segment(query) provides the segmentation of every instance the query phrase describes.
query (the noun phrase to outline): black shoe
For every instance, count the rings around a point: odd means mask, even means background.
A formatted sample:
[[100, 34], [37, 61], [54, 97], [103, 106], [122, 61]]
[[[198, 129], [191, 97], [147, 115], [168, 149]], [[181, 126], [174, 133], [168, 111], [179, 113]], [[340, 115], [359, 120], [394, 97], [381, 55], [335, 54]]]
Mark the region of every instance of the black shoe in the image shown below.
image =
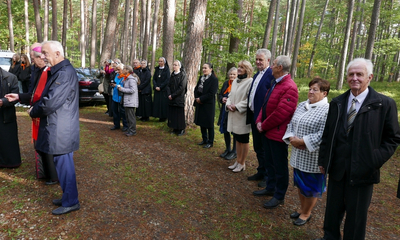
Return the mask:
[[203, 145], [207, 144], [207, 141], [202, 140], [204, 141], [201, 142], [197, 144], [199, 145]]
[[214, 144], [207, 143], [207, 144], [202, 147], [208, 149], [214, 146], [212, 145]]
[[255, 191], [254, 190], [253, 195], [258, 196], [273, 196], [275, 192], [273, 191], [269, 191], [265, 189], [261, 189], [263, 190]]
[[267, 184], [265, 179], [261, 180], [258, 184], [258, 187], [262, 188], [266, 188]]
[[294, 212], [290, 214], [290, 218], [297, 219], [295, 218], [299, 218], [300, 214], [301, 213], [295, 212]]
[[177, 136], [181, 136], [185, 134], [185, 130], [181, 130], [181, 131], [177, 133]]
[[253, 175], [248, 177], [247, 179], [250, 181], [255, 181], [262, 180], [264, 178], [262, 174], [257, 173]]
[[284, 204], [284, 200], [279, 200], [273, 197], [273, 198], [268, 201], [265, 203], [264, 203], [263, 207], [269, 209], [275, 208], [280, 205], [283, 205]]
[[219, 157], [223, 158], [227, 157], [226, 156], [229, 152], [230, 151], [226, 150], [221, 154], [220, 155]]
[[294, 225], [301, 226], [305, 224], [310, 220], [312, 215], [311, 215], [305, 220], [301, 220], [303, 219], [298, 218], [294, 221], [293, 222]]
[[62, 206], [62, 199], [55, 199], [51, 202], [55, 205], [58, 206]]
[[232, 160], [236, 158], [237, 158], [237, 154], [234, 152], [230, 152], [232, 153], [227, 154], [227, 156], [225, 156], [225, 159], [228, 160]]
[[132, 133], [132, 132], [128, 133], [126, 133], [124, 134], [128, 137], [135, 136], [138, 134], [136, 132]]
[[109, 113], [109, 111], [106, 111], [105, 114], [108, 115]]
[[128, 130], [127, 126], [126, 128], [125, 126], [122, 130], [122, 132], [127, 132]]
[[44, 183], [47, 185], [53, 185], [58, 183], [59, 181], [58, 180], [54, 181], [51, 180]]
[[52, 211], [52, 214], [55, 215], [60, 215], [65, 214], [70, 212], [75, 211], [80, 209], [80, 205], [79, 203], [75, 205], [70, 207], [60, 207]]
[[110, 129], [110, 130], [114, 130], [121, 129], [114, 126], [111, 128]]

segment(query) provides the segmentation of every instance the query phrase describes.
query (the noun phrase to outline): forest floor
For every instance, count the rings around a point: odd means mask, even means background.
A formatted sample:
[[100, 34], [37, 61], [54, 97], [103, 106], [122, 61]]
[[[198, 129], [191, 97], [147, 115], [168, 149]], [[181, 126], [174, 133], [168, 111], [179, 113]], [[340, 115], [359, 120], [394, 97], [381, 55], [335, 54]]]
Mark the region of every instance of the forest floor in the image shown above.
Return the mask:
[[[104, 114], [105, 107], [86, 106], [80, 109], [80, 132], [81, 139], [80, 150], [74, 153], [75, 164], [81, 209], [65, 215], [55, 216], [50, 213], [55, 208], [51, 200], [62, 197], [59, 185], [45, 186], [43, 180], [36, 180], [34, 153], [30, 137], [31, 120], [21, 108], [18, 113], [19, 140], [23, 164], [17, 169], [0, 169], [0, 239], [312, 239], [323, 236], [322, 230], [326, 197], [326, 193], [318, 202], [313, 212], [313, 216], [309, 223], [301, 227], [294, 226], [289, 216], [299, 205], [297, 190], [293, 185], [292, 176], [284, 204], [275, 209], [267, 210], [261, 206], [271, 197], [254, 197], [251, 192], [258, 190], [257, 183], [246, 178], [255, 173], [257, 165], [256, 157], [251, 146], [246, 164], [246, 171], [238, 173], [231, 172], [226, 168], [235, 160], [227, 161], [218, 157], [224, 150], [222, 137], [219, 133], [213, 148], [205, 150], [196, 144], [201, 141], [199, 130], [195, 128], [188, 129], [186, 135], [179, 137], [170, 134], [166, 123], [160, 123], [154, 119], [149, 122], [137, 122], [137, 136], [127, 138], [121, 131], [109, 131], [112, 124], [111, 118]], [[384, 165], [381, 175], [381, 183], [375, 186], [372, 202], [369, 211], [366, 239], [400, 239], [400, 199], [395, 198], [397, 184], [400, 168], [400, 150], [398, 150], [390, 161]]]

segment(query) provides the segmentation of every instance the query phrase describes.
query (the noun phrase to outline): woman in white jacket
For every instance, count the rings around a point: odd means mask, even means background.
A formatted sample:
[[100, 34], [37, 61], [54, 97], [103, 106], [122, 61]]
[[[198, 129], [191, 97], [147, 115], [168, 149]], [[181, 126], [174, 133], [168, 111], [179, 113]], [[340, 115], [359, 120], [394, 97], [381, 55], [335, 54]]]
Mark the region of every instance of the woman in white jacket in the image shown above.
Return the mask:
[[125, 66], [122, 71], [122, 73], [120, 76], [124, 77], [123, 86], [118, 86], [118, 91], [123, 93], [123, 98], [122, 103], [125, 109], [125, 112], [128, 125], [128, 128], [125, 134], [128, 137], [136, 135], [136, 118], [135, 113], [136, 109], [139, 105], [138, 94], [138, 84], [140, 81], [137, 75], [133, 72], [133, 68], [130, 66]]
[[237, 161], [232, 165], [227, 168], [231, 169], [234, 172], [239, 172], [245, 169], [245, 160], [247, 156], [249, 148], [249, 134], [251, 130], [251, 125], [246, 123], [246, 116], [248, 96], [249, 91], [252, 81], [253, 69], [251, 63], [247, 61], [240, 61], [238, 64], [238, 70], [237, 68], [238, 77], [233, 81], [230, 93], [227, 100], [225, 110], [229, 111], [228, 118], [227, 130], [233, 134], [236, 141], [237, 155]]
[[298, 188], [298, 192], [300, 201], [300, 209], [289, 216], [295, 219], [293, 223], [298, 226], [306, 224], [311, 219], [311, 212], [318, 199], [326, 189], [326, 182], [325, 177], [320, 171], [318, 164], [318, 159], [319, 149], [329, 108], [329, 104], [327, 98], [330, 88], [330, 83], [326, 80], [316, 77], [309, 84], [308, 100], [299, 104], [288, 126], [283, 139], [286, 143], [292, 145], [290, 163], [293, 168], [294, 185]]

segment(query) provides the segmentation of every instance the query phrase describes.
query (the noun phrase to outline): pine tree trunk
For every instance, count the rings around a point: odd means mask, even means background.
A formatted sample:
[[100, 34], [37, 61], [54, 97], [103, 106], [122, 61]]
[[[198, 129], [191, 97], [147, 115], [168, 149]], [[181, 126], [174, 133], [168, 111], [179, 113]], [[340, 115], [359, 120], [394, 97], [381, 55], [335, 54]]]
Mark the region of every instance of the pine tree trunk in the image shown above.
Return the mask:
[[24, 8], [25, 24], [25, 40], [26, 42], [25, 51], [28, 55], [30, 51], [29, 34], [29, 24], [28, 7], [28, 0], [25, 0], [24, 3]]
[[292, 78], [295, 78], [297, 73], [297, 60], [299, 51], [303, 25], [305, 10], [306, 0], [302, 0], [302, 4], [300, 12], [298, 29], [297, 32], [296, 39], [293, 56], [291, 68], [291, 74]]
[[[236, 52], [237, 54], [239, 47], [240, 40], [239, 38], [234, 36], [232, 32], [230, 35], [230, 39], [229, 52], [230, 54]], [[236, 0], [236, 4], [234, 10], [237, 14], [239, 21], [243, 20], [242, 19], [242, 15], [243, 1], [241, 0]], [[229, 62], [228, 64], [227, 62], [227, 67], [226, 71], [229, 71], [229, 69], [236, 66], [236, 63], [234, 62]], [[235, 32], [239, 31], [240, 27], [238, 25], [238, 29], [235, 30]]]
[[35, 21], [37, 37], [37, 41], [39, 42], [43, 42], [42, 27], [39, 11], [39, 0], [33, 0], [34, 13], [35, 17]]
[[278, 30], [279, 18], [279, 11], [280, 3], [278, 0], [276, 4], [275, 14], [274, 25], [272, 41], [271, 52], [271, 57], [270, 62], [271, 62], [275, 59], [276, 51], [277, 34]]
[[122, 36], [122, 53], [121, 51], [122, 56], [121, 59], [123, 63], [126, 63], [127, 61], [128, 50], [129, 24], [129, 13], [131, 2], [131, 0], [126, 0], [125, 3], [125, 11], [124, 24], [124, 28]]
[[321, 17], [318, 29], [314, 42], [311, 55], [310, 58], [307, 74], [307, 77], [310, 78], [311, 76], [311, 70], [313, 66], [313, 61], [315, 53], [315, 50], [317, 46], [317, 43], [319, 39], [319, 35], [320, 35], [326, 10], [329, 2], [329, 0], [326, 0], [325, 4]]
[[346, 61], [347, 52], [349, 39], [351, 27], [353, 13], [354, 5], [354, 0], [348, 0], [348, 12], [347, 16], [348, 16], [346, 25], [345, 34], [341, 56], [339, 70], [337, 82], [337, 87], [336, 85], [337, 90], [341, 90], [343, 86], [344, 73]]
[[66, 52], [66, 37], [67, 29], [68, 13], [68, 0], [64, 0], [63, 18], [63, 22], [62, 37], [62, 44], [64, 52], [65, 54]]
[[[163, 57], [167, 60], [169, 64], [171, 63], [172, 65], [173, 58], [174, 44], [174, 40], [175, 10], [175, 0], [164, 0], [164, 6], [163, 11], [164, 15], [163, 24], [163, 46], [162, 53]], [[205, 0], [200, 0], [201, 3]]]
[[375, 37], [377, 27], [379, 19], [380, 11], [381, 0], [375, 0], [372, 12], [371, 20], [369, 29], [368, 33], [368, 37], [365, 55], [366, 60], [367, 59], [371, 59], [372, 57], [373, 50]]
[[11, 0], [7, 0], [8, 19], [9, 27], [10, 44], [10, 49], [13, 53], [15, 51], [14, 48], [14, 41], [13, 24], [13, 20], [11, 8]]
[[85, 37], [85, 10], [84, 8], [85, 4], [85, 0], [80, 0], [80, 9], [81, 13], [80, 20], [81, 25], [80, 40], [81, 61], [81, 67], [84, 68], [85, 68], [85, 54], [86, 50]]
[[278, 0], [271, 0], [269, 8], [268, 17], [265, 30], [264, 38], [262, 47], [265, 48], [269, 47], [268, 46], [270, 35], [271, 27], [273, 23], [273, 19], [274, 13], [276, 6], [276, 4]]
[[46, 41], [48, 40], [49, 24], [49, 0], [44, 0], [44, 32], [43, 36], [44, 34], [44, 39], [42, 40]]
[[109, 11], [107, 19], [105, 34], [104, 42], [102, 47], [102, 51], [101, 55], [100, 62], [101, 63], [111, 58], [111, 56], [114, 40], [115, 42], [116, 28], [118, 10], [119, 0], [110, 0]]
[[148, 60], [148, 49], [150, 37], [150, 28], [151, 10], [151, 0], [147, 0], [147, 6], [146, 13], [144, 35], [143, 46], [142, 59]]
[[96, 55], [97, 51], [96, 50], [97, 32], [97, 18], [96, 20], [97, 14], [97, 0], [93, 0], [92, 7], [92, 19], [91, 26], [92, 24], [91, 35], [91, 49], [90, 62], [90, 66], [92, 69], [95, 68], [96, 60]]
[[133, 67], [133, 61], [135, 60], [136, 56], [136, 44], [137, 40], [138, 24], [138, 16], [139, 0], [134, 0], [133, 4], [133, 8], [132, 27], [132, 37], [131, 44], [132, 42], [131, 49], [131, 64]]
[[57, 12], [57, 0], [52, 0], [52, 40], [57, 41], [58, 41], [58, 29]]
[[194, 109], [193, 105], [194, 99], [194, 89], [196, 85], [198, 73], [199, 65], [201, 61], [201, 55], [202, 43], [204, 32], [204, 28], [207, 5], [207, 0], [199, 0], [195, 1], [190, 1], [190, 6], [189, 17], [187, 23], [187, 33], [185, 43], [184, 56], [183, 63], [185, 67], [188, 85], [187, 86], [187, 90], [185, 108], [186, 120], [187, 124], [192, 124], [194, 121]]
[[151, 68], [151, 72], [153, 72], [155, 67], [156, 50], [157, 46], [157, 37], [158, 23], [158, 19], [160, 4], [160, 0], [155, 0], [154, 7], [153, 23], [152, 38], [152, 49]]

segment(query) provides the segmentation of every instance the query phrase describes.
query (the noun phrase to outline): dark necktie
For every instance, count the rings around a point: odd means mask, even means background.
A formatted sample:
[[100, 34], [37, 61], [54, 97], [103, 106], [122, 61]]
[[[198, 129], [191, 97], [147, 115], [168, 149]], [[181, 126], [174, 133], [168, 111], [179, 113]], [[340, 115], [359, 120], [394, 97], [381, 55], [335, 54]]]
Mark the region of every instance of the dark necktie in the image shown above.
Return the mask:
[[349, 133], [353, 125], [354, 120], [357, 114], [356, 107], [357, 98], [353, 98], [351, 107], [350, 108], [348, 112], [347, 119], [347, 134]]

